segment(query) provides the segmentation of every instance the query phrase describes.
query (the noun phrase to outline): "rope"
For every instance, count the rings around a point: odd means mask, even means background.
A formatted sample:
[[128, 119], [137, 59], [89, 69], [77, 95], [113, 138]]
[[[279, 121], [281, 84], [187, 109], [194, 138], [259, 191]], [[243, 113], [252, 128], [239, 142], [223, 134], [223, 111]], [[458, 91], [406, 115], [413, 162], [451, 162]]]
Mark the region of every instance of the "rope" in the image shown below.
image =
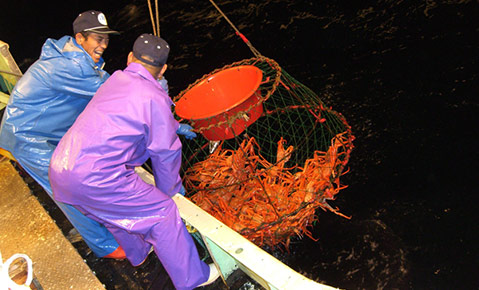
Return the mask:
[[159, 17], [158, 4], [158, 0], [155, 0], [156, 16], [156, 21], [157, 31], [156, 36], [160, 37], [160, 32]]
[[[155, 0], [155, 17], [154, 17], [150, 0], [148, 0], [148, 5], [151, 21], [154, 35], [159, 37], [160, 35], [159, 14], [158, 11], [158, 0]], [[155, 19], [156, 17], [156, 21], [155, 23]]]
[[152, 7], [151, 9], [151, 4], [150, 0], [148, 0], [148, 4], [150, 16], [153, 29], [153, 33], [156, 34], [156, 30], [155, 23], [153, 16]]
[[211, 3], [225, 19], [235, 31], [238, 36], [245, 42], [256, 57], [261, 58], [262, 56], [256, 48], [254, 48], [252, 44], [250, 42], [235, 26], [229, 19], [222, 11], [213, 0], [209, 0]]

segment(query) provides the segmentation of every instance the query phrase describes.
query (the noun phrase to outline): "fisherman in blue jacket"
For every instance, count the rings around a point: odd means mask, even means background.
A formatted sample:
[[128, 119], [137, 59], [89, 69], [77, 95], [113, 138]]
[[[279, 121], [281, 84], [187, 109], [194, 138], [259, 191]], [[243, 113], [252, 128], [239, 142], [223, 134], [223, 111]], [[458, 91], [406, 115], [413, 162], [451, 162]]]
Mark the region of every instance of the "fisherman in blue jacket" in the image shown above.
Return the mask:
[[[0, 147], [10, 152], [25, 171], [29, 173], [45, 190], [52, 198], [52, 192], [48, 176], [48, 172], [51, 156], [60, 140], [83, 110], [97, 90], [107, 79], [110, 75], [103, 69], [104, 63], [102, 55], [108, 45], [109, 34], [120, 34], [109, 28], [105, 16], [102, 12], [90, 10], [79, 14], [73, 23], [74, 37], [65, 36], [58, 40], [47, 39], [43, 46], [40, 58], [32, 65], [17, 83], [12, 93], [8, 104], [5, 110], [0, 130]], [[120, 259], [125, 258], [125, 253], [109, 231], [102, 225], [84, 215], [71, 205], [55, 201], [60, 208], [88, 245], [97, 256]]]

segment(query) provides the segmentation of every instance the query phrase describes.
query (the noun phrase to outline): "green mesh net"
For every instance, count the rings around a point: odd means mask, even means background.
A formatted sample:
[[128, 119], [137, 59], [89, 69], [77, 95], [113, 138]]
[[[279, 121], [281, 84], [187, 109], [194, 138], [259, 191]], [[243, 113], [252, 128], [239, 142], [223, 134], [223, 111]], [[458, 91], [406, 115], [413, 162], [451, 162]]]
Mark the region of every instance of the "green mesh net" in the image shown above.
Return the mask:
[[317, 218], [316, 211], [318, 207], [345, 216], [328, 204], [344, 186], [340, 183], [340, 176], [344, 173], [352, 148], [353, 135], [344, 117], [325, 105], [315, 93], [289, 75], [273, 60], [261, 56], [240, 61], [216, 70], [202, 77], [174, 98], [177, 118], [187, 120], [200, 135], [194, 140], [183, 142], [183, 181], [191, 200], [210, 214], [259, 246], [267, 245], [272, 247], [282, 244], [288, 246], [291, 237], [296, 235], [312, 237], [309, 228]]

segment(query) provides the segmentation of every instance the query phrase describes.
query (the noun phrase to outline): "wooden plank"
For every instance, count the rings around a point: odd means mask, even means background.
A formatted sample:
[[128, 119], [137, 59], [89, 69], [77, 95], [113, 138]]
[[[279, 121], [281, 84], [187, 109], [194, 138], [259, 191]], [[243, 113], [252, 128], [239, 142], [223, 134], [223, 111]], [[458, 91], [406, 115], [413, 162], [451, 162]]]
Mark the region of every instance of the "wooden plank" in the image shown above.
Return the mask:
[[17, 253], [26, 254], [33, 262], [33, 272], [40, 285], [45, 289], [105, 289], [104, 285], [96, 277], [73, 246], [65, 237], [61, 231], [30, 190], [7, 158], [0, 158], [0, 250], [4, 260]]

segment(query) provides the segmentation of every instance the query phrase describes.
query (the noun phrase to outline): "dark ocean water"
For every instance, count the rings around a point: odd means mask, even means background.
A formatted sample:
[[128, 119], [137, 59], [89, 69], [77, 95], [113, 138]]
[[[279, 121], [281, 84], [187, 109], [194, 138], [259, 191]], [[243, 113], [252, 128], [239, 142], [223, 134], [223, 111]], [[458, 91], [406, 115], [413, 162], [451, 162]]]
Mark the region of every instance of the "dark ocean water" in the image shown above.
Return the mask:
[[[479, 1], [448, 1], [301, 1], [270, 0], [265, 1], [220, 1], [216, 2], [237, 27], [263, 55], [276, 60], [288, 73], [317, 93], [324, 102], [343, 114], [351, 126], [356, 139], [349, 166], [351, 171], [341, 179], [349, 187], [341, 191], [333, 205], [353, 219], [347, 220], [331, 213], [319, 212], [319, 221], [314, 230], [315, 242], [307, 238], [292, 241], [291, 253], [274, 253], [277, 257], [297, 271], [311, 278], [332, 286], [350, 289], [479, 289], [479, 234], [477, 206], [478, 178], [477, 163], [479, 56]], [[0, 21], [0, 39], [10, 44], [10, 50], [23, 72], [38, 57], [41, 46], [47, 37], [58, 38], [71, 32], [71, 23], [79, 12], [89, 9], [103, 10], [111, 26], [125, 32], [120, 37], [112, 37], [105, 57], [108, 72], [124, 68], [127, 55], [137, 35], [152, 30], [146, 1], [21, 1], [3, 2], [4, 12]], [[160, 33], [172, 46], [167, 74], [171, 95], [175, 96], [198, 78], [216, 68], [254, 56], [209, 1], [160, 1]], [[79, 251], [108, 289], [138, 289], [159, 288], [165, 276], [157, 274], [162, 267], [152, 258], [142, 269], [134, 269], [126, 263], [105, 261], [94, 258], [81, 243], [76, 243]], [[58, 214], [58, 222], [67, 233], [68, 227]], [[40, 197], [48, 208], [48, 201]]]

